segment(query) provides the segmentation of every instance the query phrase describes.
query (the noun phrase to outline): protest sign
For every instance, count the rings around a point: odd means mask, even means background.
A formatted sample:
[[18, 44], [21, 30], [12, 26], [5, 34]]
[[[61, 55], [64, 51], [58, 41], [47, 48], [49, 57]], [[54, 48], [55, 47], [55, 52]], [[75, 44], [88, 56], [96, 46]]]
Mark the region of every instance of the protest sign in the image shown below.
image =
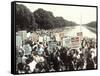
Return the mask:
[[77, 37], [72, 37], [71, 40], [71, 47], [77, 47], [75, 48], [80, 47], [80, 39], [77, 35]]

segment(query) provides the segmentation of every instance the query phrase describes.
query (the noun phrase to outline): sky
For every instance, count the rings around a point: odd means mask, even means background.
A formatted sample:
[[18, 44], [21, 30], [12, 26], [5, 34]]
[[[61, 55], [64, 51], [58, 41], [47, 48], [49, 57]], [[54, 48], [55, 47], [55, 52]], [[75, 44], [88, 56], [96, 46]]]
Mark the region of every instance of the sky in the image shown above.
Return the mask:
[[85, 7], [75, 6], [71, 6], [57, 5], [53, 5], [43, 4], [39, 4], [25, 3], [18, 3], [16, 4], [21, 4], [25, 5], [28, 9], [30, 9], [31, 12], [33, 12], [39, 8], [43, 8], [44, 10], [51, 11], [52, 12], [54, 16], [60, 16], [67, 20], [76, 22], [78, 24], [84, 24], [88, 23], [92, 21], [96, 21], [96, 8], [94, 7]]

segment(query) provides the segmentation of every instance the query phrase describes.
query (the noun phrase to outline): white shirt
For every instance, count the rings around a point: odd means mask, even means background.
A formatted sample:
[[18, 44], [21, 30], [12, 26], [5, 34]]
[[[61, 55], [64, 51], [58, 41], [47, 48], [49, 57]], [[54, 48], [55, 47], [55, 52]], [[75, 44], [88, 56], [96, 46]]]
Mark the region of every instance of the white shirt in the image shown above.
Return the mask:
[[32, 62], [28, 64], [30, 68], [31, 72], [33, 72], [36, 66], [37, 63], [34, 59]]

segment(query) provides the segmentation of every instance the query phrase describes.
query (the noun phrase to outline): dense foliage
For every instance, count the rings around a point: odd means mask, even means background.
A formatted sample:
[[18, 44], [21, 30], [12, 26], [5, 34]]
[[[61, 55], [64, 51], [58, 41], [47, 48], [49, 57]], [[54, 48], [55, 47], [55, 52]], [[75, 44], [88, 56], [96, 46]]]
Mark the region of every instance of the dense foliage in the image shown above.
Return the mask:
[[93, 21], [87, 24], [85, 24], [89, 27], [96, 28], [96, 23], [97, 22]]
[[96, 33], [97, 29], [96, 31], [97, 25], [96, 21], [92, 21], [92, 22], [85, 24], [86, 27], [93, 32]]
[[28, 8], [23, 5], [20, 5], [16, 4], [16, 31], [21, 30], [27, 30], [27, 31], [32, 30], [37, 27], [34, 26], [38, 24], [35, 23], [35, 19], [34, 16]]
[[[16, 31], [23, 30], [32, 31], [38, 29], [45, 29], [46, 30], [51, 29], [64, 27], [69, 26], [73, 26], [78, 25], [74, 22], [66, 20], [62, 17], [55, 17], [51, 11], [48, 11], [41, 8], [39, 8], [33, 12], [32, 12], [25, 6], [21, 4], [16, 4]], [[90, 23], [86, 25], [90, 26], [91, 24], [91, 27], [95, 27], [97, 25], [93, 22]]]

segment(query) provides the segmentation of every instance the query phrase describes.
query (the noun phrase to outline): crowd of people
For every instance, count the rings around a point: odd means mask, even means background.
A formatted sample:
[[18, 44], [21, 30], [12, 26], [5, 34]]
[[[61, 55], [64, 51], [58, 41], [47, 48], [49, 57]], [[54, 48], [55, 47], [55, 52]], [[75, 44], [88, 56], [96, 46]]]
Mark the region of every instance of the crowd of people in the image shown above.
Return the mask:
[[57, 45], [58, 46], [51, 48], [49, 44], [50, 44], [50, 40], [48, 43], [42, 42], [34, 42], [30, 40], [27, 40], [23, 41], [23, 42], [22, 46], [18, 47], [16, 45], [16, 72], [20, 74], [21, 73], [32, 73], [47, 72], [51, 72], [68, 71], [81, 70], [85, 70], [96, 69], [97, 67], [97, 63], [96, 46], [96, 42], [92, 39], [86, 39], [84, 38], [81, 43], [81, 47], [78, 48], [64, 47], [60, 44], [58, 42]]

